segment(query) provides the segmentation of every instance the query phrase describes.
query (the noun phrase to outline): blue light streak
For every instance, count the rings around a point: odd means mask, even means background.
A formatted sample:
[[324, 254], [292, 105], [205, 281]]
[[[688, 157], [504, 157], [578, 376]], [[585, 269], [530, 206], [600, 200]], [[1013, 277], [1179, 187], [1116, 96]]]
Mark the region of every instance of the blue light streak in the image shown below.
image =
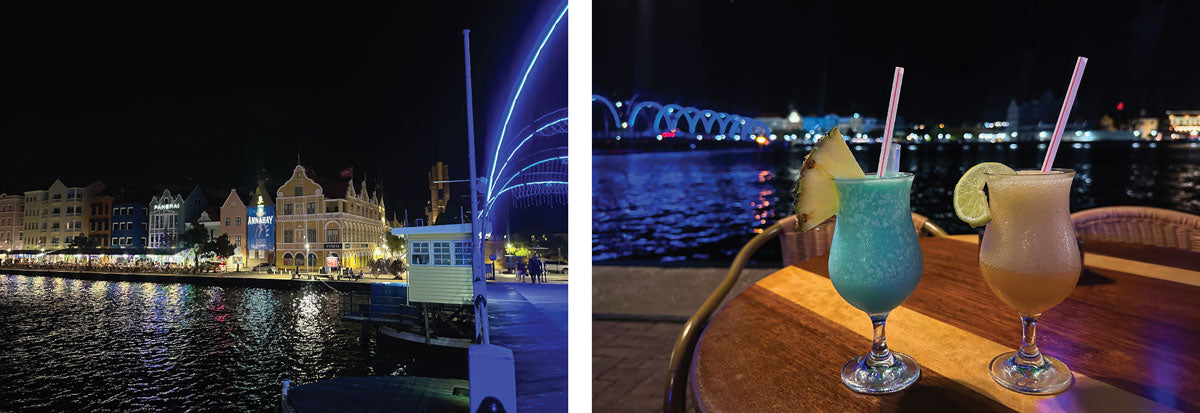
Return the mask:
[[[550, 122], [532, 132], [528, 135], [511, 151], [509, 156], [499, 169], [495, 171], [495, 175], [496, 179], [499, 179], [507, 165], [512, 158], [519, 150], [523, 146], [538, 133], [554, 125], [568, 120], [567, 116]], [[489, 180], [488, 198], [492, 197], [491, 191], [494, 187], [494, 183]], [[497, 150], [497, 155], [498, 155], [500, 147], [498, 145]]]
[[537, 48], [535, 53], [523, 75], [515, 94], [512, 100], [499, 135], [499, 140], [496, 146], [497, 150], [494, 156], [492, 165], [493, 167], [488, 176], [488, 194], [490, 195], [494, 187], [495, 175], [495, 165], [498, 161], [499, 149], [502, 147], [507, 128], [513, 112], [529, 75], [539, 58], [543, 48], [555, 31], [559, 23], [566, 14], [569, 6], [564, 6], [563, 10], [555, 20]]
[[[538, 181], [534, 182], [523, 183], [504, 188], [496, 193], [496, 197], [492, 200], [498, 199], [500, 195], [511, 190], [524, 186], [541, 185], [567, 185], [568, 183], [564, 181]], [[490, 201], [485, 209], [490, 211], [491, 207], [491, 203]]]
[[[545, 159], [532, 163], [511, 176], [505, 183], [502, 187], [504, 187], [508, 185], [517, 177], [523, 172], [531, 168], [536, 165], [556, 160], [565, 160], [569, 157], [565, 156], [554, 157]], [[489, 205], [495, 198], [491, 198], [488, 201]], [[495, 197], [499, 197], [499, 192]]]

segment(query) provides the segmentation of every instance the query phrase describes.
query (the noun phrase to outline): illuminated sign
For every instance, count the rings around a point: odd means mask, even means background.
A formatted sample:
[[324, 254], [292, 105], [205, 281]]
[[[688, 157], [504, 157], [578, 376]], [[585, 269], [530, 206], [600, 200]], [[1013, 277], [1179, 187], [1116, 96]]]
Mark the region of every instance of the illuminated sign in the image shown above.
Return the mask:
[[326, 257], [325, 263], [327, 268], [328, 267], [339, 267], [339, 261], [338, 257], [337, 257], [329, 256], [331, 257]]
[[247, 248], [250, 250], [274, 250], [275, 246], [274, 233], [274, 221], [275, 215], [274, 206], [265, 206], [260, 205], [247, 208]]
[[176, 203], [171, 203], [167, 204], [160, 204], [154, 205], [153, 209], [155, 210], [172, 209], [176, 209], [180, 208], [180, 205]]
[[323, 245], [324, 250], [325, 249], [342, 249], [343, 245], [339, 243], [328, 243]]

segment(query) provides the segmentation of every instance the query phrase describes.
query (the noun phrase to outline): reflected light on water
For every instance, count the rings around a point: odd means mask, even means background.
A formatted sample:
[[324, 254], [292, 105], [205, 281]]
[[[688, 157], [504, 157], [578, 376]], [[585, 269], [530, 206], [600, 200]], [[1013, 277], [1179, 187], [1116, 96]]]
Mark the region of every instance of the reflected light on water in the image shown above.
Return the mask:
[[[781, 217], [794, 213], [791, 192], [809, 147], [767, 149], [737, 149], [594, 155], [592, 179], [593, 235], [593, 261], [614, 260], [665, 262], [684, 260], [702, 260], [726, 262], [755, 234]], [[1059, 147], [1055, 167], [1075, 169], [1077, 173], [1071, 196], [1071, 211], [1110, 205], [1146, 205], [1200, 214], [1200, 150], [1195, 143], [1159, 142], [1154, 148], [1129, 142], [1097, 141]], [[951, 233], [971, 233], [971, 229], [954, 215], [951, 201], [954, 184], [965, 170], [979, 162], [994, 161], [1019, 169], [1038, 168], [1046, 150], [1044, 141], [992, 143], [974, 142], [969, 149], [957, 144], [907, 145], [901, 155], [901, 170], [915, 172], [911, 202], [914, 211], [927, 216]], [[864, 150], [853, 152], [860, 165], [873, 165], [878, 158], [879, 145], [864, 145]], [[774, 248], [763, 248], [755, 258], [769, 262], [780, 253]]]
[[436, 377], [455, 377], [440, 364], [416, 360], [405, 354], [376, 353], [374, 340], [361, 344], [359, 325], [340, 323], [336, 293], [310, 288], [293, 290], [232, 287], [199, 287], [194, 285], [68, 280], [52, 277], [0, 275], [0, 371], [0, 383], [5, 383], [0, 411], [22, 411], [34, 406], [53, 411], [184, 411], [262, 411], [278, 409], [279, 379], [286, 377], [302, 383], [338, 377], [408, 374]]

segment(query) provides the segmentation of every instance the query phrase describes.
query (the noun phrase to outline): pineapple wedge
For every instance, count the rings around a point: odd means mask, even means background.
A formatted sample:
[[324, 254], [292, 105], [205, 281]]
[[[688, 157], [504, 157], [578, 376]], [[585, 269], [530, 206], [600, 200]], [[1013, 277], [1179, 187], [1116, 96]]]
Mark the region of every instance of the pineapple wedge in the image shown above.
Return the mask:
[[828, 135], [817, 143], [806, 157], [793, 193], [796, 203], [796, 214], [800, 231], [806, 231], [816, 226], [837, 213], [839, 205], [838, 194], [833, 182], [833, 178], [860, 178], [865, 176], [836, 126]]

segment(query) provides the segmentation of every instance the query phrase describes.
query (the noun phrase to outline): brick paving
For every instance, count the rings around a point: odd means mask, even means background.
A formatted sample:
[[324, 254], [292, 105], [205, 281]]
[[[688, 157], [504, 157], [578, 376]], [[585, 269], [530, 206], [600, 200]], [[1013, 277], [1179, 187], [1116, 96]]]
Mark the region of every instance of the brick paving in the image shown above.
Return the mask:
[[[657, 412], [662, 410], [669, 357], [685, 319], [691, 315], [725, 277], [728, 268], [685, 268], [594, 266], [593, 271], [592, 376], [593, 410], [609, 412]], [[745, 270], [726, 301], [776, 269], [754, 268]], [[695, 411], [688, 397], [689, 411]]]
[[674, 322], [612, 321], [594, 320], [592, 324], [593, 358], [592, 373], [593, 411], [620, 412], [642, 412], [661, 411], [670, 353], [677, 335], [684, 323]]

